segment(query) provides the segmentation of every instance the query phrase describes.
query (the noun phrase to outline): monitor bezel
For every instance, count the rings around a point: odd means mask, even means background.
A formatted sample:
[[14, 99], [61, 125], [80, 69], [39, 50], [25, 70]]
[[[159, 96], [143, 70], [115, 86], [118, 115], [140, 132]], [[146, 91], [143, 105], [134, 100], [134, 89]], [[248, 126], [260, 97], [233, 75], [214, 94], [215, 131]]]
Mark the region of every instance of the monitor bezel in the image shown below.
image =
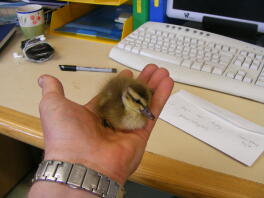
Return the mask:
[[204, 16], [215, 18], [228, 20], [247, 23], [254, 24], [256, 24], [258, 27], [258, 32], [263, 33], [264, 33], [264, 22], [260, 22], [256, 21], [242, 19], [229, 17], [216, 15], [203, 13], [190, 11], [186, 10], [176, 9], [173, 8], [173, 4], [174, 0], [167, 0], [167, 6], [166, 13], [168, 17], [173, 18], [186, 20], [191, 21], [202, 22]]

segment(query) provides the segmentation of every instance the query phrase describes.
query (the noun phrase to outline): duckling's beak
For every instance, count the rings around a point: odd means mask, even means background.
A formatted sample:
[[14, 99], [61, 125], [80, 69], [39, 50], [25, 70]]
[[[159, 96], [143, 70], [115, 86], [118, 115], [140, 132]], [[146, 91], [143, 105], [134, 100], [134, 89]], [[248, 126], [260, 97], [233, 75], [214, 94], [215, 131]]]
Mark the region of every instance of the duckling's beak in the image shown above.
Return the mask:
[[148, 107], [146, 107], [142, 110], [139, 111], [146, 117], [151, 120], [154, 120], [155, 118], [155, 116], [153, 115]]

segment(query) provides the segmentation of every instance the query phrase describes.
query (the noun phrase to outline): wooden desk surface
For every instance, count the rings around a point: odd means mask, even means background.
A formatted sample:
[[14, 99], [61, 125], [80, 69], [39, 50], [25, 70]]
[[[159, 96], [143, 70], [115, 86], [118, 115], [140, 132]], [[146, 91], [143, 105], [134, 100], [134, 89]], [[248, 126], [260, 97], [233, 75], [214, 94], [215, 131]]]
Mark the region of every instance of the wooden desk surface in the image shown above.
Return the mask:
[[[0, 133], [41, 148], [43, 148], [43, 139], [38, 112], [38, 104], [42, 96], [36, 80], [40, 75], [45, 73], [53, 75], [62, 81], [65, 89], [66, 96], [70, 99], [81, 104], [85, 103], [95, 95], [108, 79], [114, 76], [114, 74], [81, 72], [63, 72], [58, 69], [58, 64], [70, 64], [84, 66], [107, 67], [116, 67], [119, 71], [126, 68], [107, 57], [112, 46], [75, 39], [62, 37], [49, 36], [48, 41], [56, 49], [56, 56], [50, 61], [39, 64], [31, 63], [24, 60], [14, 60], [11, 53], [20, 51], [19, 47], [22, 37], [18, 34], [0, 55], [0, 89], [1, 93], [0, 100]], [[136, 172], [131, 176], [131, 180], [180, 195], [184, 197], [201, 197], [238, 198], [253, 197], [264, 198], [264, 156], [262, 155], [251, 167], [247, 167], [213, 148], [178, 129], [164, 122], [159, 120], [152, 133], [142, 163]], [[191, 86], [175, 83], [173, 92], [184, 89], [213, 103], [240, 115], [264, 127], [264, 105], [259, 103], [217, 92]]]

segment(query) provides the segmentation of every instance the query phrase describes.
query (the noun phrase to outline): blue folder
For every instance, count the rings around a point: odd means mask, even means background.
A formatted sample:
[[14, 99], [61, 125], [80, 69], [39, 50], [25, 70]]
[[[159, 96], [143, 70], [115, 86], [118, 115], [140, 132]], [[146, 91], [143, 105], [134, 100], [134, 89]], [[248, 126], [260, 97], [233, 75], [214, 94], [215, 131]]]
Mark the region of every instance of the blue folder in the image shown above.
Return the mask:
[[127, 5], [123, 5], [119, 6], [100, 6], [94, 10], [79, 18], [55, 30], [58, 31], [84, 35], [93, 36], [111, 39], [114, 40], [120, 40], [122, 35], [123, 25], [122, 23], [115, 22], [115, 19], [119, 17], [121, 13], [122, 13], [126, 12], [131, 14], [132, 10], [131, 6]]
[[0, 50], [2, 50], [7, 43], [14, 34], [15, 34], [16, 30], [16, 24], [2, 24], [4, 25], [0, 25]]
[[150, 0], [149, 13], [149, 19], [150, 21], [161, 22], [166, 22], [167, 17], [166, 14], [167, 0]]

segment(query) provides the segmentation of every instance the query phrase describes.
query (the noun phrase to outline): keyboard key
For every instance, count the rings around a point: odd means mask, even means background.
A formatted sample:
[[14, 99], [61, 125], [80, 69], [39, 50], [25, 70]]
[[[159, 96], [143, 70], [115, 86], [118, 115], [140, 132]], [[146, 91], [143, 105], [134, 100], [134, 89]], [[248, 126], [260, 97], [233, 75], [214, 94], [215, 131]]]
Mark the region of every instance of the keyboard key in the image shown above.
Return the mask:
[[143, 41], [144, 39], [144, 37], [143, 36], [139, 36], [138, 39], [138, 40]]
[[243, 76], [243, 78], [246, 74], [246, 72], [241, 70], [240, 71], [239, 70], [237, 74]]
[[185, 37], [184, 40], [184, 41], [188, 43], [192, 40], [188, 37]]
[[158, 41], [156, 40], [158, 39], [152, 38], [150, 42], [154, 44]]
[[252, 66], [251, 64], [250, 69], [254, 70], [258, 70], [260, 63], [260, 61], [256, 60], [254, 62], [253, 60]]
[[229, 61], [224, 60], [220, 60], [219, 63], [219, 64], [224, 66], [228, 66], [229, 62]]
[[240, 52], [241, 55], [246, 56], [247, 56], [248, 52], [244, 50]]
[[229, 48], [231, 49], [229, 51], [234, 54], [236, 53], [237, 49], [233, 48]]
[[201, 62], [194, 62], [191, 68], [197, 70], [201, 70], [201, 69], [203, 65], [203, 63]]
[[214, 59], [219, 59], [219, 55], [217, 54], [213, 54], [212, 57]]
[[242, 75], [237, 74], [235, 77], [236, 80], [238, 80], [242, 81], [243, 77]]
[[170, 40], [167, 36], [165, 39], [164, 37], [164, 42], [170, 43]]
[[221, 51], [220, 54], [222, 56], [233, 57], [234, 55], [234, 53], [230, 52]]
[[163, 52], [167, 52], [168, 51], [168, 47], [164, 46], [163, 45], [162, 50]]
[[258, 81], [257, 80], [256, 85], [263, 87], [264, 87], [264, 81]]
[[215, 48], [213, 50], [212, 48], [212, 53], [219, 53], [219, 50]]
[[184, 60], [181, 65], [184, 67], [190, 68], [192, 64], [192, 61], [188, 60]]
[[204, 56], [204, 60], [208, 62], [211, 60], [211, 57], [207, 57], [209, 56], [205, 57]]
[[138, 54], [140, 52], [140, 48], [138, 47], [133, 47], [132, 49], [132, 53]]
[[209, 49], [210, 48], [214, 48], [215, 44], [216, 43], [211, 42], [209, 43], [208, 44]]
[[249, 62], [244, 62], [242, 65], [242, 67], [248, 69], [249, 68], [251, 63]]
[[214, 59], [214, 57], [211, 61], [213, 62], [211, 63], [218, 63], [220, 61], [218, 59]]
[[263, 81], [264, 81], [264, 76], [260, 75], [258, 79], [258, 80]]
[[242, 65], [242, 61], [238, 60], [236, 60], [234, 64], [238, 66], [241, 66]]
[[240, 60], [242, 63], [245, 59], [245, 56], [240, 55], [240, 56], [237, 57], [237, 60]]
[[184, 36], [180, 35], [176, 38], [180, 41], [183, 41], [184, 40]]
[[228, 52], [229, 51], [229, 47], [227, 46], [223, 46], [222, 50], [223, 48], [223, 52], [224, 51]]
[[223, 71], [223, 69], [221, 68], [215, 67], [212, 72], [212, 74], [221, 75], [222, 75]]
[[249, 57], [253, 59], [255, 58], [255, 53], [249, 53], [248, 56]]
[[212, 51], [210, 47], [209, 49], [208, 47], [203, 50], [206, 52], [211, 52]]
[[213, 53], [207, 52], [205, 53], [205, 57], [207, 57], [211, 58], [212, 54]]
[[156, 34], [156, 30], [152, 29], [148, 31], [148, 32], [152, 34]]
[[220, 58], [220, 60], [226, 62], [230, 62], [232, 58], [227, 56], [221, 55]]
[[256, 59], [261, 60], [263, 59], [263, 55], [259, 54], [257, 54], [256, 57]]
[[164, 37], [168, 37], [168, 33], [167, 32], [163, 32], [162, 36]]
[[198, 43], [198, 45], [203, 46], [205, 43], [205, 41], [203, 40], [199, 40]]
[[235, 73], [233, 72], [228, 72], [226, 75], [227, 77], [233, 79], [235, 77]]
[[247, 76], [245, 78], [244, 76], [243, 82], [250, 83], [252, 82], [252, 78], [251, 78]]
[[206, 72], [211, 73], [213, 68], [211, 67], [213, 66], [208, 65], [204, 65], [202, 69], [202, 71]]
[[253, 60], [252, 58], [248, 57], [246, 57], [245, 62], [247, 62], [251, 64]]
[[126, 45], [124, 49], [127, 51], [131, 51], [131, 50], [133, 46], [131, 45]]
[[135, 39], [133, 37], [129, 36], [130, 37], [126, 37], [125, 40], [126, 41], [133, 41], [134, 43]]
[[191, 43], [194, 44], [198, 43], [197, 42], [197, 39], [193, 39], [195, 38], [191, 39]]
[[218, 44], [217, 45], [216, 43], [215, 48], [219, 50], [222, 49], [222, 45]]
[[189, 55], [189, 51], [185, 50], [181, 53], [184, 55]]
[[169, 36], [168, 37], [172, 39], [177, 35], [173, 33], [169, 33]]
[[161, 52], [161, 48], [157, 48], [157, 46], [154, 50], [157, 52]]
[[164, 54], [162, 54], [158, 52], [152, 50], [146, 49], [142, 49], [140, 52], [141, 55], [146, 56], [151, 58], [156, 59], [167, 62], [172, 63], [176, 65], [180, 65], [180, 64], [182, 61], [183, 60], [176, 57], [170, 55]]
[[193, 58], [197, 57], [196, 56], [196, 54], [194, 53], [190, 53], [190, 57]]
[[149, 46], [150, 47], [154, 47], [155, 45], [153, 43], [149, 43], [148, 47]]

